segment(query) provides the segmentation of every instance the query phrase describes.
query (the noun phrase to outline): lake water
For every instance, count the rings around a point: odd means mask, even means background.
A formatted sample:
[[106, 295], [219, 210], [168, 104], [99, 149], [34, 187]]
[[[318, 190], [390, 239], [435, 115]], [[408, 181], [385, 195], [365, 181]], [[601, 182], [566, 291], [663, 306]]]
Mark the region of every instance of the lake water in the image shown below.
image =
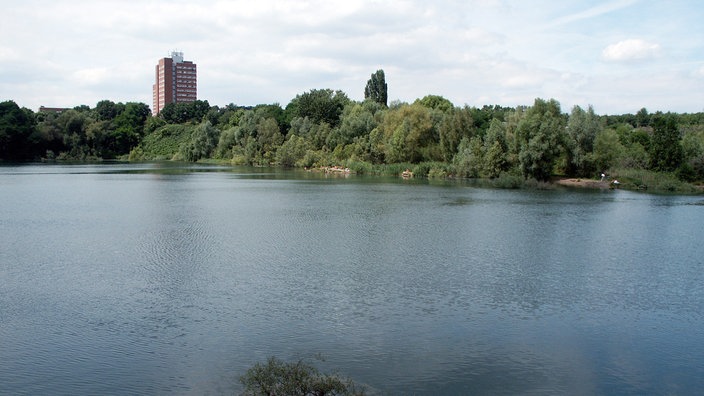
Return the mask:
[[242, 392], [237, 379], [252, 365], [274, 355], [287, 362], [305, 358], [324, 371], [336, 371], [380, 394], [695, 394], [704, 390], [704, 197], [660, 196], [615, 190], [597, 191], [561, 189], [546, 191], [484, 189], [466, 183], [362, 177], [336, 178], [302, 172], [171, 164], [0, 165], [0, 394], [229, 394]]

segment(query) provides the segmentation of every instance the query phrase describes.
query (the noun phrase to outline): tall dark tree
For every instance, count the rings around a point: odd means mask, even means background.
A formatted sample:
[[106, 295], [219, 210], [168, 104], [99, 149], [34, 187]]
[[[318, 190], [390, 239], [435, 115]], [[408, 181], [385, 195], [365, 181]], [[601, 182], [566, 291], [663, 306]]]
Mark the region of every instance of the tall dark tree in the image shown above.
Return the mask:
[[104, 158], [110, 158], [127, 153], [138, 144], [145, 132], [144, 125], [150, 113], [149, 106], [143, 103], [130, 102], [126, 104], [118, 104], [123, 110], [113, 119], [109, 128], [103, 131], [104, 135], [104, 140], [102, 150], [99, 154]]
[[371, 75], [371, 78], [369, 79], [365, 88], [365, 99], [372, 100], [385, 106], [387, 106], [388, 92], [387, 94], [388, 87], [385, 81], [385, 75], [382, 68]]
[[664, 115], [657, 112], [652, 121], [654, 129], [650, 147], [650, 154], [651, 168], [660, 171], [674, 171], [679, 167], [683, 159], [683, 151], [680, 142], [680, 136], [677, 123], [675, 116], [669, 113]]
[[651, 117], [648, 112], [646, 108], [641, 108], [637, 113], [635, 116], [635, 123], [637, 127], [642, 127], [649, 126], [651, 123]]
[[118, 109], [115, 103], [109, 100], [101, 100], [96, 104], [95, 111], [98, 115], [98, 119], [104, 121], [108, 121], [112, 120], [116, 117], [118, 113]]
[[33, 115], [30, 110], [21, 108], [13, 101], [0, 102], [0, 159], [23, 160], [32, 158], [34, 149], [34, 142], [32, 138], [36, 129], [36, 124]]

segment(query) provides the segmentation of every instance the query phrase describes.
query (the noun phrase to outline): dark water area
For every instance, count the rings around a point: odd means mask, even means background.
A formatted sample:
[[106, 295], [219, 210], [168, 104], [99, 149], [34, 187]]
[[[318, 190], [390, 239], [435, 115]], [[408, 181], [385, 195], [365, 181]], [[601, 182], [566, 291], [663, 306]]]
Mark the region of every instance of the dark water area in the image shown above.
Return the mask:
[[339, 178], [293, 171], [170, 164], [115, 164], [107, 165], [0, 165], [0, 394], [235, 394], [243, 391], [237, 379], [252, 365], [274, 355], [287, 362], [322, 355], [326, 361], [313, 361], [322, 371], [337, 371], [376, 394], [697, 394], [704, 389], [704, 212], [702, 196], [661, 196], [614, 190], [501, 190], [481, 188], [467, 183], [355, 176]]

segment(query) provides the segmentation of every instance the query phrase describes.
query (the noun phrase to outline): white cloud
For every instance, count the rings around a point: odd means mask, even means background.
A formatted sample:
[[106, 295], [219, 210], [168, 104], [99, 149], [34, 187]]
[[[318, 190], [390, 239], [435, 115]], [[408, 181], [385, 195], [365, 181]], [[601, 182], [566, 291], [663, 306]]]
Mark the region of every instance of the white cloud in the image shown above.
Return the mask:
[[3, 62], [16, 61], [20, 59], [20, 55], [18, 51], [16, 49], [5, 46], [0, 46], [0, 58]]
[[606, 14], [628, 7], [634, 4], [638, 0], [617, 0], [594, 6], [586, 10], [570, 14], [562, 17], [554, 21], [551, 26], [557, 26], [581, 20], [594, 18]]
[[696, 77], [700, 78], [704, 78], [704, 65], [700, 67], [694, 73]]
[[84, 69], [78, 70], [72, 73], [72, 78], [75, 83], [81, 85], [89, 86], [94, 85], [99, 85], [109, 79], [112, 73], [106, 68], [90, 68], [88, 69]]
[[460, 31], [460, 37], [470, 43], [477, 45], [496, 45], [501, 43], [506, 40], [503, 35], [499, 33], [495, 33], [483, 28], [477, 27], [472, 27]]
[[616, 62], [623, 62], [638, 61], [656, 58], [660, 55], [661, 47], [658, 43], [652, 43], [639, 39], [627, 39], [608, 46], [602, 51], [602, 57], [604, 60]]
[[[198, 97], [214, 105], [272, 103], [286, 104], [297, 94], [316, 88], [342, 89], [351, 99], [362, 100], [365, 81], [376, 69], [385, 69], [390, 98], [409, 102], [429, 94], [443, 95], [458, 105], [500, 104], [510, 106], [531, 104], [536, 97], [554, 98], [565, 104], [593, 105], [602, 111], [613, 113], [633, 111], [632, 101], [642, 101], [636, 108], [689, 111], [700, 109], [704, 90], [703, 45], [699, 22], [704, 6], [681, 0], [673, 0], [665, 5], [635, 0], [605, 0], [595, 4], [586, 0], [557, 3], [547, 0], [520, 2], [500, 0], [439, 0], [432, 2], [417, 0], [255, 0], [219, 0], [208, 5], [185, 0], [109, 0], [91, 3], [75, 0], [23, 0], [0, 14], [0, 62], [0, 92], [26, 107], [92, 105], [101, 100], [150, 102], [155, 63], [171, 50], [183, 51], [187, 59], [198, 63]], [[671, 87], [655, 84], [649, 76], [672, 72]], [[631, 65], [640, 60], [655, 60], [636, 68]], [[686, 103], [680, 108], [668, 107], [668, 103]]]

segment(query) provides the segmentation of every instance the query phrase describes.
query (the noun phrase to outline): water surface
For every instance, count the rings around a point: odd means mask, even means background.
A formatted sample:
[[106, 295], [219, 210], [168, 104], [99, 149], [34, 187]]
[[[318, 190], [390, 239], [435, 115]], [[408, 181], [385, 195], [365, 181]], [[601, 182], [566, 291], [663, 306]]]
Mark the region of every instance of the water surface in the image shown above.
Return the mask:
[[325, 356], [325, 362], [313, 362], [324, 370], [336, 370], [380, 394], [694, 394], [704, 389], [704, 250], [702, 242], [703, 198], [690, 196], [660, 196], [621, 191], [552, 190], [542, 191], [482, 189], [463, 182], [404, 181], [396, 178], [332, 178], [301, 172], [172, 164], [0, 166], [0, 394], [222, 394], [242, 391], [236, 379], [252, 365], [274, 355], [286, 361]]

